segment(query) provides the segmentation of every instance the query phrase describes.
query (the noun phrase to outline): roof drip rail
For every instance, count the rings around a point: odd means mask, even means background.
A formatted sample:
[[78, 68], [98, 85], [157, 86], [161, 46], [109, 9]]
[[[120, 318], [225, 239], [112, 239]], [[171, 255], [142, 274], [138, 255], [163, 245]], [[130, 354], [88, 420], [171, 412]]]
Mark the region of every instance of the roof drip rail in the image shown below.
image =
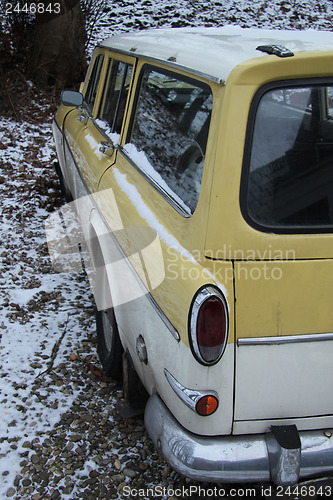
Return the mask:
[[294, 56], [294, 53], [289, 49], [283, 46], [279, 45], [260, 45], [255, 49], [264, 52], [268, 54], [272, 54], [282, 58], [286, 57], [290, 57]]

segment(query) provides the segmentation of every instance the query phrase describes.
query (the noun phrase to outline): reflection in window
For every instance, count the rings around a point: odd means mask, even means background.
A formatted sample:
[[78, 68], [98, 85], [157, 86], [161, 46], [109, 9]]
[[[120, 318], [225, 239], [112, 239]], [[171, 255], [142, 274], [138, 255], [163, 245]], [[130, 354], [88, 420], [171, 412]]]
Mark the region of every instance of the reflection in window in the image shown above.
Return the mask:
[[333, 119], [333, 87], [328, 87], [327, 90], [327, 114], [329, 119]]
[[210, 88], [206, 85], [166, 73], [158, 72], [151, 69], [146, 69], [143, 74], [140, 93], [131, 137], [124, 149], [130, 157], [158, 188], [185, 210], [189, 212], [193, 212], [198, 202], [212, 108], [212, 96]]
[[97, 121], [98, 126], [104, 130], [106, 134], [110, 137], [114, 144], [118, 144], [129, 90], [132, 72], [132, 66], [128, 64], [110, 59], [109, 61], [106, 80], [99, 114], [99, 118]]
[[102, 67], [103, 63], [103, 55], [100, 55], [96, 57], [90, 76], [84, 98], [86, 104], [91, 114], [92, 113], [96, 96], [97, 94], [99, 80]]
[[333, 122], [330, 118], [329, 100], [328, 96], [332, 95], [332, 88], [319, 86], [297, 87], [270, 90], [263, 95], [257, 108], [252, 143], [247, 199], [247, 211], [253, 221], [267, 227], [286, 227], [332, 225], [333, 221]]

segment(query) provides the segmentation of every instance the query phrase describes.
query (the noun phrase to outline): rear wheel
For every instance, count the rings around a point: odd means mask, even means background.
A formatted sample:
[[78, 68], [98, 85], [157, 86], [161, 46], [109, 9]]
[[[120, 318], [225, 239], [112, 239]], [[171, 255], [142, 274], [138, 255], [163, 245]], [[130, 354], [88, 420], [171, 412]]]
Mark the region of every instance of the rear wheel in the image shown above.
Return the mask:
[[116, 321], [113, 308], [112, 308], [96, 312], [96, 323], [98, 346], [98, 354], [105, 373], [112, 378], [119, 381], [122, 377], [122, 360], [123, 348], [120, 339]]

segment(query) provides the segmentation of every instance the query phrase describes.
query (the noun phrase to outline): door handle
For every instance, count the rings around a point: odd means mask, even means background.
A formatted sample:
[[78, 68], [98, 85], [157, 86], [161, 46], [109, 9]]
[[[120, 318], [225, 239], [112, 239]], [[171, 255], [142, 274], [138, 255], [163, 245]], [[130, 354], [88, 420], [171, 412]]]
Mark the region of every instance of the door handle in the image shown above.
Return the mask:
[[84, 124], [86, 124], [88, 120], [88, 116], [82, 113], [78, 116], [77, 120], [78, 118], [78, 122], [79, 121]]
[[107, 155], [107, 156], [111, 156], [113, 154], [114, 150], [114, 146], [110, 144], [106, 141], [101, 141], [101, 147], [100, 145], [99, 151]]

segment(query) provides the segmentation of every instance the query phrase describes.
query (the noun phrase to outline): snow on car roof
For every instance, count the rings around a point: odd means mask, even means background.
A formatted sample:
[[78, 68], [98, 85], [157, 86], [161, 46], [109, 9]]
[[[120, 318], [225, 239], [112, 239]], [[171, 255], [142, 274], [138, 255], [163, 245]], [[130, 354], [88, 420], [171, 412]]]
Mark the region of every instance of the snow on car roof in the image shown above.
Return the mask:
[[181, 28], [151, 29], [138, 32], [115, 35], [102, 42], [100, 46], [113, 49], [118, 52], [147, 58], [153, 60], [163, 62], [171, 66], [184, 68], [190, 72], [203, 75], [212, 80], [224, 83], [235, 66], [247, 60], [264, 56], [263, 52], [256, 50], [259, 45], [270, 45], [275, 44], [284, 46], [293, 52], [313, 50], [333, 50], [333, 32], [309, 30], [302, 31], [243, 28], [235, 26], [225, 26], [220, 28]]

